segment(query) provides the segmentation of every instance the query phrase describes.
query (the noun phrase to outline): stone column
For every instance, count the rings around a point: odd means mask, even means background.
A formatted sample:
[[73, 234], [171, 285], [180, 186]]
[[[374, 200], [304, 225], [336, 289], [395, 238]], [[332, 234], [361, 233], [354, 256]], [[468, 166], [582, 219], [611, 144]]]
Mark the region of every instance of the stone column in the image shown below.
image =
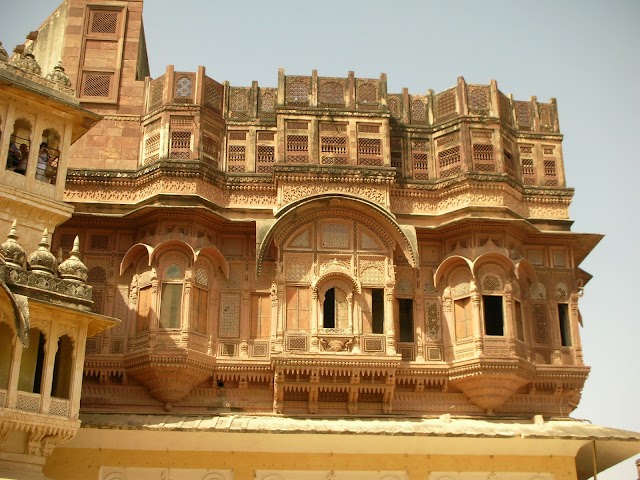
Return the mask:
[[44, 348], [44, 356], [43, 373], [41, 381], [41, 387], [40, 391], [41, 399], [41, 413], [48, 414], [51, 401], [51, 391], [53, 379], [53, 373], [55, 366], [55, 359], [58, 348], [58, 341], [59, 339], [57, 325], [52, 325], [48, 332], [45, 333], [46, 340]]
[[9, 374], [9, 379], [7, 391], [7, 396], [6, 407], [10, 409], [15, 409], [17, 401], [17, 390], [19, 381], [19, 377], [23, 346], [16, 335], [12, 338], [13, 352], [12, 361]]
[[481, 315], [481, 301], [482, 299], [477, 287], [475, 280], [470, 280], [470, 296], [472, 303], [472, 311], [473, 333], [475, 340], [475, 354], [478, 355], [483, 352], [483, 343], [484, 327]]
[[69, 398], [70, 402], [69, 409], [69, 418], [76, 419], [79, 413], [80, 401], [82, 386], [84, 361], [85, 357], [85, 350], [88, 326], [85, 324], [83, 325], [79, 325], [78, 337], [76, 341], [74, 352], [73, 370], [70, 385]]
[[311, 303], [310, 329], [311, 333], [311, 340], [310, 351], [317, 352], [319, 347], [318, 328], [318, 292], [317, 288], [312, 288], [311, 293], [312, 298]]
[[387, 345], [387, 354], [394, 355], [396, 352], [396, 341], [395, 337], [394, 314], [393, 302], [394, 298], [394, 289], [393, 284], [385, 286], [385, 307], [384, 311], [385, 317], [384, 319]]
[[242, 288], [240, 322], [240, 357], [247, 358], [249, 355], [248, 348], [249, 350], [248, 340], [250, 333], [250, 312], [251, 308], [250, 301], [250, 285], [248, 281], [245, 281]]

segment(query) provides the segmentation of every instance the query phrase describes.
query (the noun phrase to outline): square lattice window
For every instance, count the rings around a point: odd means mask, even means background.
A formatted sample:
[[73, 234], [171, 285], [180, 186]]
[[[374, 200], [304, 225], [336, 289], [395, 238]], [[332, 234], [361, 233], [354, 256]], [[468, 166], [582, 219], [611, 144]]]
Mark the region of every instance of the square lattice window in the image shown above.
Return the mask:
[[83, 76], [82, 90], [81, 95], [84, 97], [102, 97], [106, 98], [110, 96], [111, 86], [113, 75], [113, 73], [107, 72], [99, 72], [101, 73], [94, 72], [90, 73], [86, 71]]

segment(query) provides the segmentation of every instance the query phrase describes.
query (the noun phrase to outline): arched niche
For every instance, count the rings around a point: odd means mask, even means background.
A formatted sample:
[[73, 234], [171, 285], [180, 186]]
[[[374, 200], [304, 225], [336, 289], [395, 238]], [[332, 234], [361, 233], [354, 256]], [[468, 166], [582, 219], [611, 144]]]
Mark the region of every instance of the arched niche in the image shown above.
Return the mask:
[[400, 225], [389, 211], [374, 203], [367, 200], [344, 194], [323, 194], [309, 197], [295, 201], [276, 212], [276, 220], [267, 222], [257, 222], [256, 227], [257, 252], [256, 271], [259, 277], [266, 253], [273, 244], [282, 247], [298, 231], [307, 224], [318, 219], [339, 219], [356, 221], [370, 231], [375, 233], [375, 237], [389, 250], [393, 253], [394, 245], [398, 245], [411, 266], [416, 267], [419, 263], [416, 234], [414, 227], [406, 225]]

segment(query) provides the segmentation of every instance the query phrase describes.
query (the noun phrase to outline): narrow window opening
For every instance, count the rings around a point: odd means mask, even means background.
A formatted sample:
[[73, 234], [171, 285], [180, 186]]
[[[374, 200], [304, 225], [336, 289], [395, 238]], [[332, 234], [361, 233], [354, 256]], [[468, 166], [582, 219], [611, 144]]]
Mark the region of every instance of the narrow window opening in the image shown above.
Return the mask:
[[483, 297], [485, 335], [492, 336], [504, 336], [504, 324], [502, 298], [501, 296], [486, 296]]
[[380, 334], [384, 333], [384, 289], [376, 288], [371, 290], [372, 298], [371, 315], [372, 313], [372, 333], [376, 334]]
[[335, 328], [335, 288], [331, 288], [326, 291], [324, 300], [323, 309], [323, 328]]
[[71, 375], [73, 368], [73, 342], [66, 334], [58, 339], [58, 348], [56, 352], [51, 390], [51, 396], [65, 399], [69, 399], [71, 379]]
[[18, 386], [18, 390], [27, 392], [40, 393], [44, 361], [44, 355], [45, 337], [38, 329], [31, 329], [29, 336], [29, 348], [23, 349], [22, 354]]
[[413, 313], [413, 299], [398, 299], [399, 305], [399, 318], [400, 336], [399, 338], [400, 342], [414, 342]]
[[561, 346], [572, 346], [570, 323], [568, 304], [558, 304], [558, 314], [560, 330], [561, 340]]

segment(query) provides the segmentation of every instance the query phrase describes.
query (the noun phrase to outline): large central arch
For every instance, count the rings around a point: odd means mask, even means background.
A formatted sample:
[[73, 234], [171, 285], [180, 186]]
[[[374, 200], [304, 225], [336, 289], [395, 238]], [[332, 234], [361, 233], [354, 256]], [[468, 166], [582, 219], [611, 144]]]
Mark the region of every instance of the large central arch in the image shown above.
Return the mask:
[[276, 218], [272, 220], [256, 222], [256, 275], [260, 275], [262, 264], [265, 254], [273, 240], [282, 232], [286, 230], [303, 216], [335, 208], [347, 209], [358, 212], [373, 219], [384, 231], [390, 237], [399, 245], [409, 264], [414, 267], [419, 265], [417, 242], [415, 228], [411, 225], [400, 225], [391, 213], [373, 202], [350, 195], [336, 193], [334, 194], [321, 194], [298, 200], [287, 205], [274, 214]]

